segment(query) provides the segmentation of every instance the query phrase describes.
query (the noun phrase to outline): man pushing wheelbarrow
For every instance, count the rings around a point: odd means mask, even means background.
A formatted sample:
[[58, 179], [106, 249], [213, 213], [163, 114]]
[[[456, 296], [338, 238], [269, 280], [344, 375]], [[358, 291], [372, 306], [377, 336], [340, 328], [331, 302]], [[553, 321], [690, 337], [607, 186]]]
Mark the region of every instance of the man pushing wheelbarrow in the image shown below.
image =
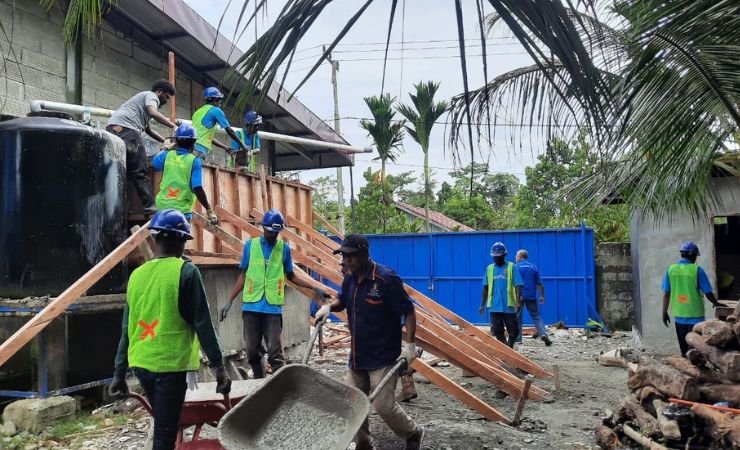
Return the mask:
[[[401, 357], [410, 365], [417, 356], [415, 345], [416, 318], [414, 305], [406, 292], [402, 281], [395, 271], [372, 260], [369, 254], [369, 243], [364, 236], [357, 234], [347, 235], [337, 253], [341, 253], [348, 273], [344, 279], [337, 299], [320, 309], [315, 315], [317, 322], [328, 316], [331, 311], [341, 311], [346, 309], [352, 340], [347, 382], [367, 394], [376, 387]], [[376, 395], [372, 404], [380, 417], [398, 436], [406, 441], [406, 450], [414, 450], [421, 448], [424, 431], [396, 402], [395, 391], [398, 374], [393, 374], [391, 379]], [[368, 421], [365, 420], [355, 438], [357, 450], [374, 449], [370, 434]], [[402, 328], [401, 318], [405, 323], [407, 344], [401, 350]]]

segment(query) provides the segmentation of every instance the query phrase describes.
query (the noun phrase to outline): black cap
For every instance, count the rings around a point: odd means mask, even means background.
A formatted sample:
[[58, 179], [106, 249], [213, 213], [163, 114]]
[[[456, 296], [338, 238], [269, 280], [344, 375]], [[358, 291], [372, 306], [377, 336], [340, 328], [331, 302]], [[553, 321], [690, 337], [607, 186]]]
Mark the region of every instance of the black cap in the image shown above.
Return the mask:
[[342, 254], [353, 253], [363, 250], [369, 250], [369, 243], [367, 239], [362, 235], [358, 234], [351, 234], [346, 236], [344, 240], [343, 240], [339, 249], [333, 251], [333, 254], [344, 253]]

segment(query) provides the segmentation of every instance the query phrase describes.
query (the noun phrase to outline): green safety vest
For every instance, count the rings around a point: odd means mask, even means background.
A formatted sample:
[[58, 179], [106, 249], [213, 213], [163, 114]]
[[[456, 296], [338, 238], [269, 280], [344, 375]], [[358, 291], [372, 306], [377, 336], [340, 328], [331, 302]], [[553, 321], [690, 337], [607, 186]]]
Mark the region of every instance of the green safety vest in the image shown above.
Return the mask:
[[670, 299], [671, 309], [675, 317], [682, 317], [689, 318], [704, 317], [704, 306], [701, 292], [698, 287], [698, 265], [694, 264], [672, 264], [668, 269], [668, 276], [671, 290], [670, 295]]
[[[251, 138], [252, 142], [247, 143], [247, 137], [246, 132], [242, 129], [238, 128], [233, 130], [241, 142], [248, 146], [251, 150], [255, 150], [253, 145], [254, 141], [254, 137]], [[253, 154], [249, 159], [247, 168], [249, 172], [256, 173], [257, 158], [257, 154]], [[234, 157], [231, 157], [228, 163], [229, 167], [234, 167]]]
[[[513, 272], [514, 264], [511, 262], [507, 262], [507, 307], [517, 307], [516, 294], [513, 279]], [[495, 264], [490, 264], [487, 269], [487, 279], [488, 291], [487, 306], [489, 309], [492, 305], [492, 301], [494, 288], [494, 268]]]
[[160, 184], [160, 189], [156, 197], [156, 205], [158, 210], [173, 208], [185, 213], [191, 213], [196, 201], [196, 197], [190, 186], [193, 166], [196, 156], [190, 153], [179, 156], [175, 150], [169, 150], [165, 158], [163, 174]]
[[180, 258], [169, 257], [150, 260], [135, 270], [130, 276], [127, 292], [127, 300], [129, 312], [128, 321], [128, 334], [129, 340], [128, 355], [129, 365], [158, 373], [190, 371], [196, 370], [200, 367], [199, 352], [200, 345], [194, 328], [187, 324], [179, 313], [179, 290], [181, 269], [185, 261]]
[[197, 134], [197, 139], [196, 144], [200, 144], [207, 149], [207, 154], [210, 154], [212, 150], [212, 142], [217, 130], [216, 123], [212, 128], [208, 128], [201, 123], [206, 114], [215, 106], [206, 104], [197, 110], [192, 117], [192, 125], [195, 129]]
[[279, 306], [284, 304], [285, 290], [285, 272], [283, 264], [283, 258], [285, 243], [278, 239], [267, 262], [262, 251], [261, 238], [252, 238], [250, 246], [250, 256], [247, 270], [245, 276], [245, 283], [243, 293], [243, 303], [254, 303], [259, 301], [265, 296], [269, 304]]

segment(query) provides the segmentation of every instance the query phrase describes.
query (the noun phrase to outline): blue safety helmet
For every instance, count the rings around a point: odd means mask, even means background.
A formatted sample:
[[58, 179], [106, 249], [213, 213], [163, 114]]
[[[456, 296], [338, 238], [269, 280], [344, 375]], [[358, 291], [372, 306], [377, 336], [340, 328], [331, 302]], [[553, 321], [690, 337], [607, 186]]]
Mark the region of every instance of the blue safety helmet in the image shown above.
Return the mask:
[[212, 99], [222, 99], [225, 97], [224, 96], [218, 88], [214, 87], [209, 87], [204, 90], [203, 97], [205, 100]]
[[244, 120], [246, 124], [253, 124], [257, 125], [262, 123], [262, 117], [259, 115], [254, 111], [250, 110], [251, 111], [247, 111], [244, 115]]
[[175, 209], [165, 209], [158, 212], [151, 218], [148, 228], [154, 236], [163, 232], [165, 237], [170, 234], [184, 240], [189, 240], [193, 239], [190, 225], [183, 213]]
[[282, 231], [285, 227], [285, 221], [283, 216], [281, 212], [277, 209], [269, 209], [264, 215], [261, 224], [264, 229], [274, 232], [278, 232]]
[[504, 256], [508, 253], [505, 245], [501, 242], [497, 242], [493, 244], [491, 248], [490, 253], [492, 257], [500, 256]]
[[195, 129], [191, 125], [183, 123], [176, 129], [175, 135], [175, 139], [178, 140], [186, 139], [187, 140], [197, 140], [197, 133]]
[[681, 245], [680, 249], [680, 253], [683, 254], [685, 253], [699, 256], [700, 254], [698, 246], [693, 242], [691, 241], [686, 241]]

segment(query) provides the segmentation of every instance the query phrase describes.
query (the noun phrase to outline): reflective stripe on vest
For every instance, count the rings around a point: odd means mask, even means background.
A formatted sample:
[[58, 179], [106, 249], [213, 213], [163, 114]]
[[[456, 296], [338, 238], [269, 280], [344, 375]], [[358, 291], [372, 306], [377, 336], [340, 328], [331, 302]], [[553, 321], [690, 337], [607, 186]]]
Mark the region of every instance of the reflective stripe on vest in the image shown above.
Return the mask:
[[195, 204], [196, 198], [190, 186], [193, 166], [196, 157], [190, 153], [179, 155], [174, 149], [167, 152], [164, 164], [164, 168], [159, 192], [156, 197], [156, 205], [158, 210], [173, 208], [185, 213], [191, 213]]
[[670, 295], [670, 301], [672, 313], [676, 317], [684, 317], [689, 318], [700, 317], [704, 317], [704, 306], [701, 292], [698, 287], [698, 265], [694, 264], [674, 264], [668, 267], [668, 276], [671, 290]]
[[135, 270], [130, 276], [127, 292], [127, 300], [129, 312], [128, 323], [128, 332], [129, 340], [128, 355], [129, 365], [159, 373], [197, 370], [200, 366], [199, 355], [199, 344], [194, 328], [187, 324], [179, 313], [179, 290], [181, 270], [184, 262], [181, 258], [170, 257], [150, 260]]
[[252, 238], [250, 246], [250, 254], [248, 266], [245, 276], [245, 283], [243, 293], [243, 303], [258, 303], [264, 296], [269, 304], [279, 306], [284, 304], [285, 276], [283, 262], [285, 242], [281, 240], [277, 240], [268, 261], [265, 260], [260, 238]]
[[[515, 307], [517, 306], [515, 290], [513, 280], [513, 270], [514, 264], [511, 262], [507, 262], [507, 307]], [[495, 264], [490, 264], [487, 269], [487, 280], [488, 290], [487, 307], [491, 309], [494, 286], [494, 268]]]
[[196, 144], [199, 144], [207, 149], [208, 154], [210, 154], [212, 149], [212, 142], [217, 130], [217, 124], [210, 128], [206, 127], [202, 122], [206, 115], [215, 106], [211, 105], [204, 105], [195, 112], [192, 117], [192, 125], [195, 129], [197, 133], [197, 139]]

